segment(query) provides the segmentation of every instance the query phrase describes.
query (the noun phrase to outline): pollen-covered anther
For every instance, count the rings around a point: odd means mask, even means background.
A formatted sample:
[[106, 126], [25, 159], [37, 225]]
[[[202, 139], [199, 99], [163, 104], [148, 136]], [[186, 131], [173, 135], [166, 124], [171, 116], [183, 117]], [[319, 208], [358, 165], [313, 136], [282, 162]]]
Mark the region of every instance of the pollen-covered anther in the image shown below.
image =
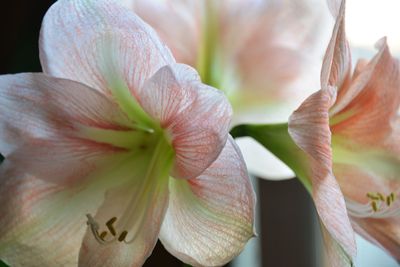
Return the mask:
[[392, 205], [396, 198], [394, 193], [393, 192], [388, 195], [385, 195], [379, 192], [373, 193], [370, 192], [366, 194], [367, 198], [369, 198], [371, 202], [370, 203], [371, 207], [374, 212], [378, 212], [380, 210], [385, 208], [385, 205], [387, 209], [388, 208]]
[[[126, 235], [127, 237], [128, 232], [124, 230], [120, 233], [119, 234], [113, 225], [117, 220], [117, 217], [113, 217], [106, 222], [105, 225], [107, 227], [108, 231], [102, 231], [99, 235], [99, 225], [90, 214], [86, 215], [88, 219], [87, 224], [90, 228], [92, 232], [92, 233], [97, 241], [102, 244], [108, 244], [117, 241], [121, 242], [125, 241]], [[105, 239], [108, 235], [108, 233], [110, 233], [112, 237], [109, 239]]]

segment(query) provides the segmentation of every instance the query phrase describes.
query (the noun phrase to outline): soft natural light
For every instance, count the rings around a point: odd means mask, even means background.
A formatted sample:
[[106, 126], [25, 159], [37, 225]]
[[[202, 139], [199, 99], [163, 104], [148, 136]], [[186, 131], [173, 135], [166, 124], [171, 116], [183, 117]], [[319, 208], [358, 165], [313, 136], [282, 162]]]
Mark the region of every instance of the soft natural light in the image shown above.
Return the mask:
[[398, 0], [348, 0], [346, 8], [346, 29], [348, 38], [352, 45], [358, 46], [369, 49], [374, 45], [377, 40], [384, 36], [388, 36], [388, 42], [392, 51], [399, 54], [400, 50], [400, 1]]

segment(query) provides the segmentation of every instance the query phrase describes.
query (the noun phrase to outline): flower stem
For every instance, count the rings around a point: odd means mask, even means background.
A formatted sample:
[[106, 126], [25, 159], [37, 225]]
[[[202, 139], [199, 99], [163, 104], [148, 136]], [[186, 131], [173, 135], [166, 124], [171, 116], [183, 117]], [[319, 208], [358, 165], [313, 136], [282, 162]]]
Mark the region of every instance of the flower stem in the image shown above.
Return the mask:
[[309, 192], [311, 192], [311, 184], [308, 177], [307, 164], [304, 160], [307, 160], [307, 156], [293, 141], [288, 131], [288, 123], [282, 124], [249, 125], [240, 125], [233, 128], [230, 133], [234, 138], [250, 136], [276, 156], [295, 172], [297, 176]]

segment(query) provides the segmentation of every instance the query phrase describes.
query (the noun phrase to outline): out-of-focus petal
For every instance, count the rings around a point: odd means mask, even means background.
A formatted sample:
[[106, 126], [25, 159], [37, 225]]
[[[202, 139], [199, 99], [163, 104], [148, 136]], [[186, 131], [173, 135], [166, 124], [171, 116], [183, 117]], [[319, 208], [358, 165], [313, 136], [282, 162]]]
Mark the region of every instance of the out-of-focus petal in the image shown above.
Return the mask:
[[[328, 46], [323, 62], [321, 73], [321, 88], [326, 88], [327, 86], [331, 86], [339, 88], [345, 85], [350, 77], [351, 69], [351, 58], [350, 49], [346, 38], [345, 29], [345, 1], [342, 1], [339, 12], [332, 35], [331, 39]], [[340, 92], [338, 96], [340, 98]]]
[[41, 62], [44, 72], [53, 76], [71, 79], [88, 85], [94, 88], [107, 92], [113, 91], [114, 97], [120, 98], [129, 97], [128, 87], [133, 95], [140, 89], [144, 82], [161, 67], [174, 61], [168, 49], [162, 44], [153, 30], [131, 11], [123, 7], [115, 1], [109, 0], [59, 0], [47, 12], [43, 22], [40, 41]]
[[162, 128], [166, 129], [175, 152], [175, 167], [172, 174], [177, 178], [192, 178], [197, 176], [201, 173], [216, 159], [223, 147], [226, 141], [231, 120], [232, 112], [230, 105], [223, 93], [211, 87], [202, 84], [196, 71], [190, 67], [185, 65], [174, 65], [161, 68], [145, 85], [144, 89], [141, 93], [141, 104], [146, 112], [159, 121]]
[[358, 218], [352, 217], [352, 219], [355, 231], [371, 242], [382, 248], [392, 255], [398, 261], [400, 261], [400, 251], [399, 247], [400, 241], [400, 217], [394, 217], [385, 219], [369, 218]]
[[392, 132], [395, 126], [395, 120], [399, 117], [398, 112], [400, 105], [400, 93], [399, 89], [400, 81], [400, 74], [399, 61], [391, 56], [389, 49], [385, 38], [380, 40], [377, 44], [379, 51], [375, 57], [366, 65], [359, 72], [348, 88], [345, 88], [341, 98], [339, 98], [332, 111], [334, 115], [332, 119], [338, 118], [331, 127], [334, 134], [364, 145], [376, 145], [381, 142], [383, 147], [385, 142], [396, 147], [395, 140], [389, 140]]
[[[165, 156], [163, 148], [171, 149], [163, 139], [154, 149], [145, 154], [137, 154], [128, 160], [123, 176], [125, 182], [120, 185], [107, 190], [103, 204], [93, 216], [89, 215], [89, 223], [79, 255], [79, 266], [85, 267], [106, 266], [142, 266], [144, 262], [151, 253], [156, 243], [161, 226], [168, 204], [168, 190], [169, 172], [172, 165], [172, 150]], [[107, 233], [101, 241], [103, 230]], [[110, 223], [110, 219], [115, 221]]]
[[192, 66], [196, 66], [198, 54], [202, 36], [202, 22], [204, 14], [204, 6], [203, 1], [193, 0], [186, 1], [176, 0], [161, 1], [157, 0], [122, 0], [122, 3], [136, 13], [146, 22], [154, 28], [162, 40], [166, 43], [173, 53], [177, 62], [187, 64]]
[[113, 145], [111, 141], [107, 143], [105, 139], [101, 141], [91, 139], [85, 136], [85, 131], [96, 129], [100, 131], [123, 132], [130, 133], [130, 128], [132, 124], [113, 102], [97, 91], [78, 83], [67, 80], [53, 78], [40, 74], [20, 74], [0, 76], [0, 152], [13, 162], [18, 163], [19, 169], [41, 178], [58, 183], [74, 184], [110, 160], [111, 156], [125, 153], [125, 148]]
[[339, 15], [340, 11], [340, 7], [343, 5], [345, 5], [345, 0], [328, 0], [325, 2], [327, 2], [329, 9], [334, 17], [337, 17]]
[[170, 200], [168, 210], [165, 217], [160, 234], [160, 239], [168, 251], [183, 261], [196, 266], [220, 266], [226, 263], [239, 254], [243, 247], [254, 234], [254, 218], [255, 198], [241, 153], [231, 137], [229, 139], [219, 157], [207, 170], [198, 177], [188, 180], [170, 179]]
[[[312, 186], [312, 195], [320, 218], [324, 226], [332, 237], [342, 248], [349, 255], [349, 259], [354, 258], [356, 251], [354, 235], [347, 213], [343, 195], [333, 174], [332, 169], [331, 134], [329, 127], [329, 108], [334, 104], [336, 95], [335, 88], [329, 87], [327, 89], [323, 89], [312, 95], [291, 115], [289, 122], [289, 133], [297, 145], [308, 155], [309, 163], [309, 173]], [[334, 254], [329, 257], [336, 257]]]

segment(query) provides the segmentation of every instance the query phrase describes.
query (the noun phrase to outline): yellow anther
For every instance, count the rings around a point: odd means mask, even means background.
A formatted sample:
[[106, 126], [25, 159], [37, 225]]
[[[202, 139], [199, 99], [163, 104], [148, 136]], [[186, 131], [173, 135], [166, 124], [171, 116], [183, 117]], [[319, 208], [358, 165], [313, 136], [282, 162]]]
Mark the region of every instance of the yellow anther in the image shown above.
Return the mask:
[[386, 197], [386, 202], [387, 206], [390, 206], [391, 204], [391, 199], [390, 195]]
[[388, 195], [385, 195], [379, 192], [375, 193], [368, 192], [366, 195], [371, 201], [371, 206], [374, 212], [376, 212], [382, 207], [381, 203], [386, 204], [387, 207], [390, 207], [395, 200], [396, 197], [394, 193], [393, 192]]
[[367, 193], [367, 195], [366, 193], [367, 197], [373, 200], [379, 200], [379, 197], [372, 193]]
[[376, 212], [378, 211], [378, 209], [376, 201], [372, 201], [371, 204], [373, 211]]
[[381, 201], [385, 201], [385, 198], [382, 194], [378, 192], [376, 195], [378, 196]]

